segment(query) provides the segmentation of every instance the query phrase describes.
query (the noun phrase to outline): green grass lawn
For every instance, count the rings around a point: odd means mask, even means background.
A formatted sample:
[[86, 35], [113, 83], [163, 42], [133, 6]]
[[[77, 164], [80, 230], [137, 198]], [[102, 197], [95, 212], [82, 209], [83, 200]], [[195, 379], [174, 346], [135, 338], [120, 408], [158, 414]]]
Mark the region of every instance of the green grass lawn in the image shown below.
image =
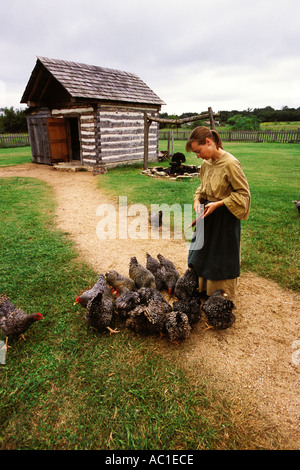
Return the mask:
[[[300, 291], [299, 238], [299, 228], [300, 220], [294, 207], [293, 200], [300, 200], [299, 180], [300, 174], [300, 146], [296, 144], [275, 144], [261, 143], [257, 144], [225, 143], [223, 147], [237, 157], [240, 161], [249, 182], [252, 198], [250, 215], [248, 221], [242, 221], [242, 271], [249, 270], [263, 276], [274, 280], [283, 286]], [[142, 166], [130, 166], [111, 169], [107, 174], [99, 176], [99, 187], [114, 195], [117, 201], [119, 195], [127, 195], [129, 203], [137, 202], [148, 205], [165, 203], [170, 204], [192, 204], [194, 192], [200, 183], [199, 180], [186, 181], [174, 181], [149, 178], [141, 174]], [[201, 164], [194, 155], [185, 152], [185, 142], [181, 141], [174, 141], [174, 151], [186, 153], [186, 164]], [[160, 141], [160, 149], [165, 151], [168, 142]], [[168, 161], [162, 164], [168, 166]]]
[[15, 148], [10, 148], [0, 149], [0, 167], [7, 166], [22, 164], [31, 162], [32, 160], [30, 147], [17, 147]]
[[68, 235], [57, 230], [54, 225], [54, 200], [51, 187], [33, 178], [0, 178], [0, 206], [2, 221], [0, 228], [0, 255], [1, 290], [6, 292], [14, 303], [29, 313], [39, 311], [45, 318], [27, 331], [26, 341], [12, 342], [6, 356], [6, 364], [0, 364], [0, 449], [5, 450], [140, 450], [162, 450], [231, 449], [262, 448], [277, 447], [273, 436], [269, 437], [254, 429], [252, 418], [247, 422], [247, 409], [235, 411], [235, 405], [212, 391], [208, 394], [206, 384], [190, 380], [174, 361], [163, 357], [157, 351], [157, 340], [139, 338], [121, 327], [118, 335], [96, 334], [85, 326], [83, 308], [73, 305], [75, 295], [94, 283], [98, 274], [78, 260], [76, 251]]

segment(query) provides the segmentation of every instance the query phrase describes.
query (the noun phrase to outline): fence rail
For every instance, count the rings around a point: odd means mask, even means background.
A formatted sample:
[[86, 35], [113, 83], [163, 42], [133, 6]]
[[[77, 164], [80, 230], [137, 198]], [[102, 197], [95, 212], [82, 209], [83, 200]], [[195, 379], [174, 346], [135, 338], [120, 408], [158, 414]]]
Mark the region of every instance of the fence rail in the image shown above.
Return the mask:
[[[300, 127], [298, 130], [282, 131], [273, 131], [269, 130], [263, 131], [218, 131], [222, 141], [233, 142], [262, 142], [295, 143], [300, 143]], [[173, 140], [188, 140], [191, 131], [174, 131], [173, 133], [170, 131], [166, 132], [162, 130], [159, 133], [159, 140], [168, 140], [173, 136]]]
[[15, 147], [28, 146], [30, 145], [29, 134], [27, 133], [23, 133], [21, 134], [0, 134], [0, 148], [11, 148]]

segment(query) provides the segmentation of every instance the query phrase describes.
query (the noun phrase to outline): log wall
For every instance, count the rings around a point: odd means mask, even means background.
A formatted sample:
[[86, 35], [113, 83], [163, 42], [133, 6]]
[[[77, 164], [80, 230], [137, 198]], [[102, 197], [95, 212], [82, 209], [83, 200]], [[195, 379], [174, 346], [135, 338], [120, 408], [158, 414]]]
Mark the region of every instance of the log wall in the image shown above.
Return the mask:
[[[98, 110], [97, 129], [99, 137], [99, 146], [101, 157], [101, 161], [108, 166], [118, 163], [125, 163], [138, 161], [142, 161], [144, 157], [144, 112], [150, 112], [157, 113], [157, 109], [143, 108], [116, 107], [100, 105]], [[149, 160], [157, 160], [158, 150], [158, 133], [159, 131], [157, 123], [153, 123], [150, 128], [149, 133]]]
[[[153, 107], [124, 105], [99, 104], [93, 103], [93, 105], [82, 105], [76, 104], [45, 111], [38, 111], [28, 117], [29, 129], [31, 137], [34, 162], [51, 164], [47, 132], [46, 117], [65, 118], [77, 117], [79, 125], [79, 131], [81, 164], [86, 165], [96, 165], [101, 163], [108, 166], [144, 161], [144, 120], [145, 112], [158, 117], [158, 109]], [[157, 161], [158, 155], [158, 146], [159, 126], [158, 122], [152, 122], [149, 131], [149, 161]]]

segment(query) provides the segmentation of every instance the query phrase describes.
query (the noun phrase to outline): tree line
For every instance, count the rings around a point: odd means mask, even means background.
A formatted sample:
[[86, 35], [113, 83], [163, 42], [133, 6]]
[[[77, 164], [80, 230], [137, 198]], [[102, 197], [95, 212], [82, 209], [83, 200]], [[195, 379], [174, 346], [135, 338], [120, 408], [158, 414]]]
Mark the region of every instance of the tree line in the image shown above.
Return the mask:
[[18, 133], [27, 132], [27, 127], [26, 116], [24, 110], [18, 109], [14, 109], [13, 107], [7, 108], [0, 108], [0, 134], [7, 133]]
[[[258, 130], [261, 122], [287, 122], [300, 121], [300, 107], [296, 108], [290, 108], [286, 105], [279, 110], [276, 110], [270, 106], [263, 108], [249, 108], [246, 110], [219, 111], [220, 116], [217, 118], [221, 125], [229, 124], [232, 129], [254, 130]], [[0, 108], [0, 133], [16, 133], [27, 132], [27, 126], [25, 110], [19, 109], [14, 109], [13, 107]], [[165, 119], [184, 119], [201, 113], [199, 112], [187, 112], [180, 115], [170, 115], [167, 113], [160, 113], [159, 116]], [[196, 121], [187, 126], [193, 128], [204, 123], [200, 121]], [[175, 125], [171, 126], [167, 124], [160, 123], [160, 128], [173, 127], [179, 127]]]
[[[261, 122], [289, 122], [300, 121], [300, 107], [296, 108], [290, 108], [287, 106], [282, 107], [279, 111], [269, 106], [262, 108], [249, 108], [246, 110], [218, 111], [219, 116], [218, 120], [221, 125], [229, 124], [233, 130], [243, 129], [244, 130], [258, 130]], [[199, 112], [182, 113], [181, 115], [168, 115], [168, 113], [160, 113], [160, 117], [167, 119], [178, 119], [187, 118], [199, 114]], [[193, 128], [204, 123], [196, 120], [187, 127]], [[160, 128], [164, 128], [169, 127], [168, 124], [160, 124]]]

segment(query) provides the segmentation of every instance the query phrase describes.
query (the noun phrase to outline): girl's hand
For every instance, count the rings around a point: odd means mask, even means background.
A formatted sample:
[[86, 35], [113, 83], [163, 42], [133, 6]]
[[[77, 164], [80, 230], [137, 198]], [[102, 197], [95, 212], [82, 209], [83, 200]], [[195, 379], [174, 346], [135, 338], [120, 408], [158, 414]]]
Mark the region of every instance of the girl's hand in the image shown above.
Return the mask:
[[209, 215], [217, 208], [225, 204], [224, 203], [221, 199], [221, 201], [213, 202], [211, 202], [205, 205], [204, 210], [204, 217], [208, 216]]
[[200, 201], [195, 201], [194, 205], [194, 209], [196, 213], [200, 213], [201, 206]]

